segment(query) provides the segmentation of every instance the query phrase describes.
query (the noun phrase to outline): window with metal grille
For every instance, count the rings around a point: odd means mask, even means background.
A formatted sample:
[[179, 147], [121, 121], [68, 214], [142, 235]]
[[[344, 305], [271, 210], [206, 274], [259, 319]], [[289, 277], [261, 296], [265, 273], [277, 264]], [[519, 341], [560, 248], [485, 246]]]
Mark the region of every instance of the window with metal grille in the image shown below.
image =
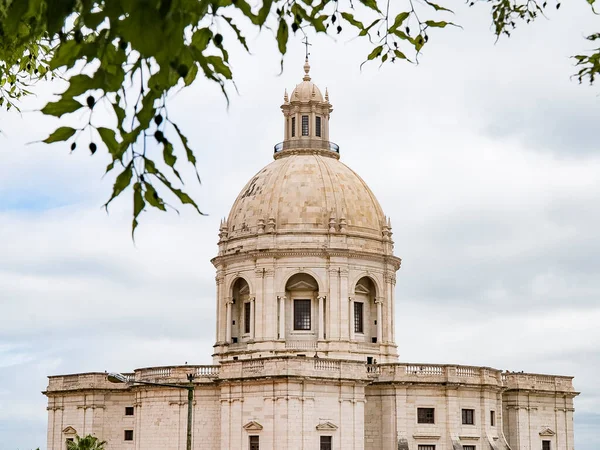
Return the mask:
[[463, 445], [463, 450], [476, 450], [476, 446], [474, 445]]
[[254, 436], [249, 436], [249, 450], [259, 450], [259, 436], [257, 435], [252, 435]]
[[294, 330], [311, 330], [311, 300], [300, 300], [296, 299], [294, 302]]
[[361, 302], [354, 302], [354, 331], [357, 333], [363, 333], [363, 303]]
[[491, 426], [495, 426], [495, 411], [491, 410], [493, 411], [490, 411], [490, 424]]
[[435, 445], [418, 445], [418, 450], [435, 450]]
[[472, 409], [462, 409], [462, 424], [473, 425], [474, 423], [474, 410]]
[[543, 440], [542, 443], [542, 450], [551, 450], [551, 441], [547, 440]]
[[128, 416], [133, 416], [134, 414], [134, 407], [125, 407], [125, 415]]
[[291, 136], [294, 137], [295, 137], [296, 133], [296, 118], [294, 117], [292, 117], [291, 124]]
[[245, 304], [244, 302], [244, 333], [250, 333], [251, 312], [251, 306], [250, 302], [246, 302]]
[[133, 430], [124, 430], [124, 440], [127, 441], [133, 441]]
[[428, 424], [432, 424], [435, 423], [435, 409], [433, 408], [418, 408], [417, 411], [417, 419], [418, 423]]
[[332, 436], [320, 436], [320, 450], [332, 450]]
[[305, 115], [303, 115], [302, 118], [302, 136], [309, 136], [309, 116]]
[[322, 117], [318, 116], [316, 118], [316, 127], [315, 132], [316, 136], [321, 137], [321, 118]]

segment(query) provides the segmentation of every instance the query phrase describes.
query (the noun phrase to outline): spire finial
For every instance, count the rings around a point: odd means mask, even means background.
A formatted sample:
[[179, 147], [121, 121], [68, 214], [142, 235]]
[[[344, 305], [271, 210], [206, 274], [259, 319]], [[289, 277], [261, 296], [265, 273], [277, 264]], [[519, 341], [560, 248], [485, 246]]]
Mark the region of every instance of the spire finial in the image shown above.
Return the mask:
[[310, 69], [310, 65], [307, 57], [305, 60], [304, 68], [305, 74], [305, 75], [303, 78], [304, 81], [310, 81], [311, 79], [310, 74], [309, 76]]
[[326, 86], [325, 99], [328, 103], [329, 100], [328, 89]]
[[289, 102], [287, 89], [285, 89], [284, 96], [284, 102], [287, 103]]

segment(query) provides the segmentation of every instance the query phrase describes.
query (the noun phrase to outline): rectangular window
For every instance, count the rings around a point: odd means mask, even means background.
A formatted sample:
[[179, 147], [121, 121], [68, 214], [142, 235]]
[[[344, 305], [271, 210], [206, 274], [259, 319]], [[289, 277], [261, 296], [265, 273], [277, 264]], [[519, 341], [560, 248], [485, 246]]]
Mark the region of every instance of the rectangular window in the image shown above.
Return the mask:
[[418, 408], [417, 411], [417, 419], [418, 423], [427, 424], [434, 424], [435, 422], [434, 413], [435, 409], [433, 408]]
[[316, 118], [316, 128], [315, 132], [316, 136], [321, 137], [321, 118], [322, 117], [318, 116]]
[[305, 115], [303, 115], [302, 118], [302, 136], [309, 136], [309, 116]]
[[354, 302], [354, 331], [357, 333], [363, 333], [363, 303], [361, 302]]
[[257, 435], [252, 435], [254, 436], [249, 436], [249, 450], [260, 450], [259, 447], [259, 436]]
[[133, 416], [134, 414], [134, 407], [125, 407], [125, 415], [128, 416]]
[[542, 443], [542, 450], [551, 450], [551, 441], [547, 440], [543, 440]]
[[133, 430], [125, 430], [124, 433], [124, 440], [127, 441], [133, 441]]
[[475, 445], [463, 445], [463, 450], [476, 450], [476, 449]]
[[418, 450], [435, 450], [435, 445], [418, 445]]
[[490, 424], [491, 426], [495, 426], [495, 411], [491, 410], [493, 411], [490, 411]]
[[294, 137], [295, 137], [296, 133], [296, 118], [294, 117], [292, 117], [291, 124], [291, 136]]
[[474, 425], [474, 410], [472, 409], [462, 409], [462, 424], [470, 425]]
[[320, 436], [320, 450], [332, 450], [332, 436]]
[[300, 300], [296, 299], [294, 302], [294, 330], [311, 330], [311, 300]]
[[251, 304], [250, 302], [246, 302], [245, 304], [244, 302], [244, 333], [250, 333], [251, 312]]

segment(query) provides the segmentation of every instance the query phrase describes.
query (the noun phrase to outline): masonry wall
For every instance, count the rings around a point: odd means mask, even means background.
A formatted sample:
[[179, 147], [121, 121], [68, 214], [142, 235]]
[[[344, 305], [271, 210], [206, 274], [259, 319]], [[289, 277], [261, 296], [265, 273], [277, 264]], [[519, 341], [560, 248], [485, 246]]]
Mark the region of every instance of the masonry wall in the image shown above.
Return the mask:
[[542, 448], [542, 441], [547, 440], [551, 442], [551, 449], [562, 450], [574, 450], [573, 433], [573, 400], [571, 395], [565, 395], [559, 392], [547, 392], [549, 393], [522, 390], [506, 391], [504, 398], [504, 412], [506, 419], [504, 425], [504, 431], [510, 444], [513, 449], [528, 450], [537, 450]]
[[[474, 445], [476, 449], [507, 449], [502, 437], [501, 416], [502, 403], [498, 389], [481, 387], [466, 387], [457, 385], [447, 386], [440, 384], [403, 384], [395, 385], [382, 383], [370, 386], [366, 388], [365, 450], [399, 450], [417, 449], [419, 445], [435, 445], [436, 450], [445, 450], [462, 449], [462, 445]], [[433, 424], [419, 424], [417, 418], [417, 408], [434, 408], [435, 418]], [[462, 422], [462, 409], [474, 409], [474, 425], [464, 425]], [[495, 411], [495, 427], [490, 424], [491, 411]]]
[[280, 379], [248, 381], [224, 384], [221, 389], [221, 450], [247, 450], [249, 446], [249, 435], [259, 435], [261, 450], [310, 450], [319, 448], [319, 440], [321, 435], [333, 436], [333, 448], [337, 450], [364, 450], [364, 388], [363, 383], [308, 380], [285, 377]]
[[[141, 388], [137, 387], [130, 390], [79, 392], [66, 392], [50, 397], [48, 413], [48, 450], [62, 450], [66, 448], [65, 439], [75, 436], [75, 432], [81, 436], [91, 434], [107, 442], [106, 450], [173, 450], [185, 448], [187, 425], [187, 391], [164, 388]], [[199, 385], [195, 390], [193, 433], [195, 440], [193, 448], [197, 450], [218, 450], [220, 446], [220, 409], [219, 392], [215, 385]], [[125, 441], [125, 430], [133, 430], [133, 441]], [[134, 407], [134, 415], [125, 415], [125, 407]]]

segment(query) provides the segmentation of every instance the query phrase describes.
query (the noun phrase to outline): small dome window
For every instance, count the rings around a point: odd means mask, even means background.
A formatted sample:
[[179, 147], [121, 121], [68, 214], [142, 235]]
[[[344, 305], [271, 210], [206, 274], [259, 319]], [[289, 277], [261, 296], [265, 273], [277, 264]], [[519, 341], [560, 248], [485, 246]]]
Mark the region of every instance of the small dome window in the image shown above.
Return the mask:
[[302, 136], [309, 136], [309, 116], [307, 115], [303, 115], [302, 118]]
[[316, 127], [315, 132], [317, 137], [321, 137], [321, 118], [322, 117], [318, 116], [316, 118]]
[[294, 117], [292, 117], [291, 124], [291, 137], [295, 137], [296, 133], [296, 118]]

